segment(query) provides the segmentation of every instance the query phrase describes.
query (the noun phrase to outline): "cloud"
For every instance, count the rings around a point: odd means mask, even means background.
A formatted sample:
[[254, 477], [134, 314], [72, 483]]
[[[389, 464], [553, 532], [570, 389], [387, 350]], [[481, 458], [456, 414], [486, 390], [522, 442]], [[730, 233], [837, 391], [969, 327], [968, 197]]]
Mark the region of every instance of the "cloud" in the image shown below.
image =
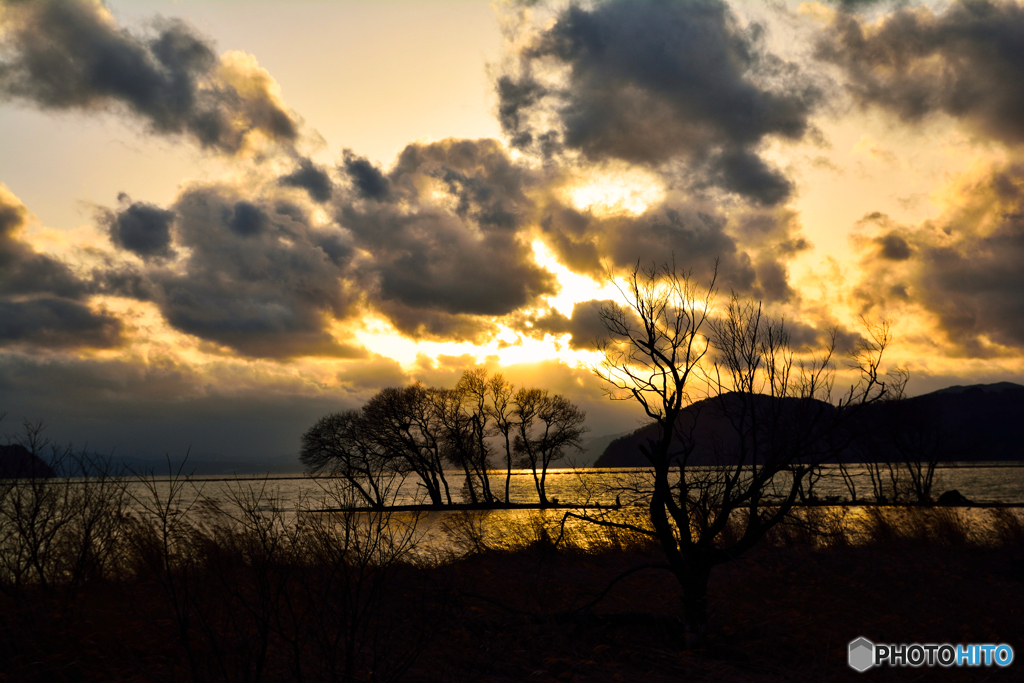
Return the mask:
[[178, 216], [180, 240], [190, 252], [180, 271], [155, 271], [149, 276], [160, 288], [159, 304], [168, 321], [177, 329], [225, 345], [251, 356], [280, 357], [303, 355], [360, 357], [366, 352], [337, 342], [327, 329], [332, 318], [347, 318], [354, 303], [344, 284], [344, 272], [317, 243], [343, 238], [329, 230], [320, 231], [292, 214], [280, 212], [275, 206], [242, 198], [234, 187], [213, 185], [192, 188], [180, 195], [172, 208]]
[[875, 238], [875, 242], [880, 248], [880, 253], [883, 258], [895, 261], [902, 261], [910, 258], [912, 252], [910, 247], [905, 238], [895, 232], [891, 232]]
[[119, 199], [125, 207], [117, 212], [101, 209], [98, 216], [100, 222], [106, 225], [111, 240], [117, 247], [131, 252], [145, 260], [159, 260], [171, 258], [176, 254], [171, 247], [172, 239], [171, 229], [174, 219], [174, 213], [151, 204], [140, 202], [132, 203], [127, 195], [121, 194]]
[[855, 12], [869, 9], [876, 6], [884, 4], [891, 4], [894, 0], [827, 0], [827, 4], [835, 5], [845, 12]]
[[785, 300], [794, 295], [788, 284], [786, 261], [810, 246], [800, 235], [801, 226], [795, 214], [788, 210], [734, 207], [729, 210], [710, 201], [675, 196], [637, 216], [621, 215], [599, 216], [554, 202], [544, 205], [539, 222], [545, 240], [563, 263], [575, 271], [603, 280], [609, 265], [618, 270], [631, 269], [637, 265], [677, 259], [683, 270], [692, 271], [696, 281], [709, 285], [718, 262], [718, 286], [742, 294], [770, 300]]
[[532, 251], [522, 237], [534, 207], [527, 194], [532, 182], [528, 171], [513, 163], [497, 141], [489, 140], [445, 140], [438, 143], [407, 145], [386, 178], [364, 160], [346, 157], [346, 170], [355, 177], [353, 191], [335, 199], [335, 220], [351, 232], [354, 243], [372, 257], [359, 267], [364, 283], [372, 282], [372, 297], [400, 330], [413, 336], [447, 336], [458, 339], [475, 338], [491, 325], [484, 320], [473, 321], [465, 316], [499, 317], [531, 303], [539, 296], [557, 291], [553, 276], [533, 262]]
[[[801, 138], [819, 94], [804, 76], [763, 49], [759, 26], [742, 27], [724, 4], [623, 3], [617, 0], [587, 10], [571, 6], [523, 52], [524, 71], [502, 85], [501, 116], [508, 133], [530, 137], [522, 146], [559, 156], [545, 167], [517, 159], [497, 140], [452, 140], [407, 145], [390, 169], [382, 169], [346, 148], [336, 169], [323, 167], [289, 149], [292, 167], [271, 177], [253, 168], [244, 182], [191, 183], [166, 207], [120, 198], [121, 205], [97, 214], [115, 249], [142, 260], [109, 258], [86, 284], [59, 262], [43, 257], [37, 265], [52, 270], [46, 293], [83, 304], [93, 292], [153, 301], [171, 327], [247, 356], [282, 359], [310, 355], [360, 357], [367, 352], [338, 336], [368, 308], [385, 315], [401, 333], [417, 338], [482, 342], [493, 336], [501, 319], [558, 291], [557, 279], [534, 262], [531, 244], [539, 234], [571, 268], [592, 274], [678, 253], [704, 277], [721, 258], [721, 282], [738, 291], [778, 300], [790, 298], [785, 262], [798, 225], [772, 206], [726, 203], [705, 188], [725, 189], [764, 205], [780, 204], [790, 193], [789, 181], [759, 155], [768, 137]], [[248, 55], [234, 51], [217, 56], [211, 43], [182, 21], [157, 19], [146, 32], [121, 27], [101, 3], [58, 0], [51, 3], [7, 3], [0, 18], [0, 99], [20, 100], [48, 110], [128, 112], [156, 133], [187, 136], [205, 148], [236, 155], [267, 140], [293, 144], [298, 138], [298, 119], [281, 103], [274, 80]], [[674, 196], [637, 216], [603, 216], [569, 207], [556, 191], [577, 168], [609, 158], [666, 168], [682, 161], [693, 196]], [[569, 79], [557, 88], [529, 85], [538, 64], [554, 61]], [[549, 134], [535, 125], [546, 111], [561, 121]], [[651, 46], [634, 38], [648, 31], [656, 38]]]
[[[135, 205], [103, 214], [116, 238], [123, 232], [150, 234], [153, 221], [174, 225], [172, 240], [146, 246], [183, 254], [175, 260], [149, 258], [142, 267], [118, 263], [96, 272], [103, 292], [154, 301], [172, 327], [250, 356], [284, 358], [305, 355], [363, 356], [366, 352], [335, 339], [335, 323], [356, 321], [368, 306], [383, 314], [405, 335], [435, 339], [485, 341], [498, 330], [495, 320], [558, 290], [553, 275], [534, 263], [528, 237], [534, 205], [528, 194], [536, 180], [526, 168], [514, 164], [496, 140], [449, 140], [408, 146], [386, 175], [364, 160], [348, 153], [337, 184], [324, 169], [316, 169], [333, 188], [330, 208], [334, 220], [323, 225], [321, 213], [283, 189], [281, 177], [238, 183], [195, 184], [185, 189], [168, 209]], [[138, 253], [125, 239], [114, 239], [115, 246]], [[150, 219], [140, 228], [142, 213]]]
[[402, 386], [408, 383], [409, 377], [398, 362], [385, 356], [375, 354], [370, 358], [364, 361], [347, 364], [342, 370], [337, 373], [337, 379], [344, 384], [360, 389], [378, 390], [383, 387], [394, 386]]
[[[539, 236], [574, 270], [603, 278], [606, 268], [620, 269], [678, 254], [701, 282], [708, 283], [718, 258], [720, 287], [775, 301], [792, 298], [785, 261], [806, 246], [791, 210], [742, 207], [727, 212], [712, 200], [674, 196], [636, 216], [575, 210], [565, 204], [558, 189], [567, 180], [563, 168], [538, 169], [514, 160], [497, 140], [451, 140], [407, 145], [387, 173], [348, 151], [335, 172], [300, 162], [298, 171], [281, 176], [188, 186], [167, 209], [122, 200], [121, 210], [102, 212], [115, 246], [143, 257], [143, 267], [124, 262], [97, 270], [96, 280], [102, 292], [155, 302], [171, 327], [249, 356], [275, 358], [315, 355], [362, 357], [366, 352], [338, 338], [339, 323], [353, 324], [368, 307], [388, 318], [399, 332], [413, 338], [484, 343], [497, 333], [503, 318], [542, 304], [544, 297], [558, 292], [557, 278], [534, 261], [531, 242]], [[314, 176], [330, 191], [330, 201], [321, 207], [314, 191], [307, 199], [285, 188], [298, 187]], [[574, 318], [572, 329], [581, 334], [580, 319]]]
[[36, 251], [20, 238], [28, 218], [28, 210], [4, 185], [0, 184], [0, 346], [25, 345], [48, 348], [94, 347], [105, 348], [116, 346], [121, 342], [121, 323], [110, 314], [92, 311], [86, 303], [92, 289], [90, 283], [82, 280], [63, 262]]
[[939, 218], [910, 227], [898, 225], [880, 213], [867, 217], [879, 234], [859, 241], [865, 273], [856, 293], [866, 306], [882, 308], [916, 304], [934, 316], [940, 333], [949, 343], [955, 355], [985, 357], [1024, 350], [1024, 233], [1024, 164], [991, 168], [985, 175], [960, 185], [952, 208]]
[[188, 136], [203, 147], [232, 155], [252, 146], [257, 138], [289, 143], [298, 139], [298, 122], [279, 100], [276, 83], [250, 56], [230, 51], [218, 59], [211, 44], [181, 20], [158, 19], [151, 34], [139, 35], [119, 26], [104, 5], [86, 0], [55, 0], [51, 2], [4, 2], [0, 17], [0, 99], [20, 100], [47, 110], [111, 110], [127, 112], [145, 123], [154, 133]]
[[184, 190], [166, 213], [175, 216], [176, 244], [187, 256], [168, 267], [156, 262], [139, 269], [111, 268], [99, 274], [106, 292], [154, 301], [173, 328], [251, 356], [277, 358], [311, 355], [357, 358], [366, 355], [362, 348], [338, 341], [329, 329], [333, 321], [353, 314], [355, 301], [345, 282], [348, 255], [346, 234], [337, 228], [315, 229], [302, 208], [256, 192], [244, 196], [239, 188], [226, 184], [195, 185]]
[[329, 201], [333, 192], [333, 184], [327, 172], [308, 159], [300, 159], [300, 167], [290, 174], [281, 177], [279, 181], [281, 185], [305, 189], [313, 200], [321, 203]]
[[386, 199], [389, 193], [390, 183], [383, 173], [366, 159], [357, 155], [350, 150], [345, 150], [343, 160], [343, 170], [351, 180], [361, 197], [366, 199], [381, 200]]
[[[520, 331], [537, 335], [551, 334], [557, 336], [567, 333], [571, 335], [569, 344], [572, 349], [592, 350], [596, 348], [596, 343], [608, 338], [608, 332], [599, 315], [602, 308], [613, 305], [612, 300], [591, 300], [575, 303], [572, 312], [568, 317], [555, 310], [551, 310], [540, 316], [529, 319], [532, 327], [519, 326]], [[639, 319], [632, 315], [632, 311], [626, 308], [626, 313], [634, 320], [635, 324], [639, 324]]]
[[269, 221], [267, 217], [259, 207], [246, 200], [236, 201], [230, 209], [225, 209], [223, 213], [227, 227], [237, 236], [245, 238], [257, 236], [263, 231]]
[[954, 2], [937, 11], [924, 6], [902, 7], [873, 23], [848, 13], [839, 13], [817, 42], [816, 57], [840, 66], [847, 79], [847, 89], [859, 105], [881, 107], [908, 123], [917, 123], [939, 112], [963, 121], [980, 134], [1015, 146], [1024, 142], [1024, 7], [1016, 2], [992, 0]]
[[0, 299], [0, 346], [21, 343], [39, 347], [53, 348], [86, 347], [100, 348], [116, 346], [120, 342], [121, 324], [118, 319], [103, 313], [95, 313], [82, 303], [56, 297], [42, 296], [31, 299], [15, 301]]
[[852, 331], [840, 325], [831, 324], [827, 321], [817, 321], [816, 325], [796, 321], [786, 320], [784, 324], [791, 348], [799, 352], [810, 351], [817, 354], [822, 349], [827, 349], [832, 341], [831, 333], [835, 332], [835, 346], [834, 353], [836, 357], [847, 356], [858, 348], [865, 340], [862, 334], [856, 331]]
[[[393, 361], [375, 356], [366, 360], [347, 361], [337, 373], [342, 386], [327, 386], [275, 364], [255, 375], [250, 364], [224, 360], [197, 366], [174, 358], [143, 359], [133, 355], [110, 359], [76, 358], [63, 355], [39, 356], [0, 350], [0, 411], [9, 410], [11, 416], [43, 420], [55, 442], [87, 445], [91, 452], [148, 458], [160, 463], [166, 453], [177, 460], [189, 452], [191, 461], [226, 457], [250, 461], [299, 453], [300, 437], [319, 417], [330, 412], [358, 407], [382, 387], [405, 385], [410, 379]], [[599, 380], [586, 370], [569, 368], [555, 360], [505, 367], [485, 364], [491, 372], [500, 371], [517, 386], [537, 386], [565, 395], [587, 411], [591, 425], [604, 425], [604, 432], [595, 427], [595, 434], [623, 431], [637, 426], [642, 416], [635, 407], [606, 400]], [[431, 386], [453, 386], [464, 370], [479, 366], [474, 357], [441, 358], [437, 368], [427, 367], [414, 373], [418, 379]]]
[[589, 6], [570, 4], [521, 51], [518, 70], [504, 74], [496, 81], [499, 121], [514, 147], [548, 156], [562, 149], [577, 151], [591, 161], [613, 158], [656, 167], [679, 161], [686, 163], [688, 180], [696, 187], [714, 186], [764, 205], [775, 205], [788, 199], [793, 184], [760, 155], [760, 148], [772, 137], [799, 141], [810, 131], [809, 117], [823, 97], [819, 88], [795, 65], [782, 60], [764, 49], [762, 25], [741, 26], [725, 2], [666, 2], [658, 0], [613, 0]]

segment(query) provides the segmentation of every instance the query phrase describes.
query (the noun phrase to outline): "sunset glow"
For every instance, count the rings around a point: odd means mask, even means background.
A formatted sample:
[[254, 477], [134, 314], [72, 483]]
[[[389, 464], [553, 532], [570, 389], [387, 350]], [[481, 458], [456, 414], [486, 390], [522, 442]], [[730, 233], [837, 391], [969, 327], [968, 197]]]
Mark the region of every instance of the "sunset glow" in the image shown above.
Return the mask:
[[[602, 305], [624, 300], [624, 278], [634, 267], [671, 262], [705, 286], [718, 262], [716, 312], [732, 293], [786, 319], [801, 349], [813, 350], [838, 328], [838, 368], [871, 324], [890, 319], [895, 339], [884, 362], [909, 368], [911, 394], [958, 384], [1019, 380], [1024, 374], [1024, 241], [1024, 154], [1018, 56], [993, 52], [985, 36], [1024, 26], [1024, 8], [1013, 0], [973, 3], [706, 3], [605, 0], [588, 4], [455, 2], [405, 3], [231, 3], [70, 0], [58, 3], [0, 3], [0, 359], [1, 410], [54, 423], [58, 436], [148, 454], [158, 439], [168, 450], [206, 441], [216, 450], [292, 452], [303, 423], [324, 410], [355, 406], [381, 388], [416, 381], [447, 386], [478, 365], [567, 392], [609, 434], [636, 426], [636, 410], [607, 400], [593, 374]], [[205, 401], [217, 403], [224, 429], [212, 427]], [[247, 430], [252, 415], [276, 415]]]
[[643, 214], [650, 207], [664, 200], [665, 190], [657, 176], [638, 168], [628, 168], [617, 171], [609, 170], [595, 171], [581, 178], [565, 189], [564, 194], [572, 206], [578, 210], [590, 212], [599, 215], [623, 214], [637, 216]]

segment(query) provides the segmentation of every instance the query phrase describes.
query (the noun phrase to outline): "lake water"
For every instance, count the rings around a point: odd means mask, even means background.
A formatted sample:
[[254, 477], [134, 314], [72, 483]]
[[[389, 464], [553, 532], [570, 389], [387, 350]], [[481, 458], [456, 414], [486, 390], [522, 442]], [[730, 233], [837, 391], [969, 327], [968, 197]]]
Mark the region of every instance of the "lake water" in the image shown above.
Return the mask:
[[[192, 519], [223, 520], [239, 514], [238, 499], [245, 499], [251, 509], [280, 513], [284, 520], [295, 520], [305, 513], [344, 506], [336, 480], [299, 475], [279, 476], [199, 476], [176, 480], [157, 477], [149, 480], [149, 491], [139, 481], [129, 482], [129, 491], [137, 498], [131, 507], [151, 506], [153, 490], [165, 501], [172, 486], [178, 488], [176, 507]], [[392, 524], [414, 519], [419, 547], [428, 552], [465, 549], [474, 537], [492, 547], [521, 545], [535, 539], [541, 528], [551, 535], [564, 533], [568, 541], [585, 548], [603, 533], [602, 528], [568, 515], [564, 509], [514, 509], [468, 513], [432, 512], [422, 515], [396, 513], [390, 517]], [[649, 488], [650, 470], [624, 469], [556, 469], [548, 472], [546, 491], [549, 499], [565, 503], [613, 505], [618, 497], [622, 507], [618, 510], [591, 513], [647, 527], [647, 519], [644, 490]], [[1000, 464], [938, 467], [932, 492], [935, 496], [954, 488], [973, 502], [1024, 504], [1024, 466]], [[510, 479], [510, 497], [513, 502], [535, 503], [538, 499], [530, 470], [514, 470]], [[837, 467], [826, 468], [813, 493], [824, 499], [834, 495], [845, 501], [850, 496]], [[394, 501], [397, 505], [423, 502], [422, 487], [411, 479], [405, 481]], [[870, 499], [872, 490], [866, 467], [848, 467], [860, 498]], [[973, 508], [960, 511], [973, 528], [984, 529], [989, 525], [986, 509]], [[464, 475], [459, 472], [446, 472], [453, 500], [460, 503]], [[867, 512], [860, 506], [841, 510], [848, 529]], [[490, 472], [492, 491], [504, 496], [505, 470]]]
[[[335, 508], [343, 505], [331, 479], [297, 475], [254, 477], [193, 476], [181, 489], [181, 505], [191, 508], [201, 503], [206, 507], [232, 507], [232, 498], [240, 494], [262, 496], [269, 506], [291, 513], [301, 509]], [[614, 504], [617, 496], [624, 506], [641, 499], [650, 477], [648, 470], [623, 468], [611, 469], [549, 469], [546, 485], [548, 498], [563, 503]], [[1024, 504], [1024, 465], [999, 463], [986, 465], [943, 466], [936, 469], [933, 488], [933, 496], [954, 489], [973, 502]], [[849, 500], [849, 491], [837, 467], [831, 465], [813, 488], [818, 498]], [[530, 470], [513, 470], [510, 480], [510, 500], [521, 503], [537, 503], [538, 497]], [[395, 498], [396, 505], [424, 502], [422, 487], [413, 477], [404, 482]], [[868, 470], [863, 466], [848, 466], [859, 498], [871, 499], [872, 490]], [[464, 474], [450, 471], [446, 473], [453, 501], [463, 502]], [[489, 476], [493, 493], [503, 497], [506, 474], [504, 470], [491, 471]], [[157, 476], [153, 483], [166, 492], [171, 480]], [[132, 484], [131, 489], [141, 495], [140, 485]]]

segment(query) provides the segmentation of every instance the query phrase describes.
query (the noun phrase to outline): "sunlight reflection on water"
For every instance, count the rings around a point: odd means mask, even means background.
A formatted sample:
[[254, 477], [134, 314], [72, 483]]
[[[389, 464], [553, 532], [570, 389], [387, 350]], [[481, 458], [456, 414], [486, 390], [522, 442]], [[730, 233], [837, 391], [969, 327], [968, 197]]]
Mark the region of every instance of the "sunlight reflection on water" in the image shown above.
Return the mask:
[[[450, 551], [461, 553], [488, 548], [513, 548], [558, 538], [579, 548], [613, 545], [624, 547], [643, 541], [641, 534], [599, 527], [569, 515], [565, 509], [513, 509], [467, 512], [389, 513], [397, 524], [417, 523], [418, 546], [423, 553]], [[344, 506], [330, 479], [301, 476], [267, 477], [190, 477], [181, 489], [180, 510], [194, 520], [211, 522], [229, 520], [238, 514], [237, 497], [241, 494], [258, 501], [263, 513], [279, 512], [283, 521], [291, 523], [305, 512]], [[548, 472], [547, 493], [549, 500], [585, 505], [622, 503], [620, 509], [587, 513], [647, 529], [644, 489], [650, 488], [650, 471], [636, 469], [561, 469]], [[1024, 503], [1024, 467], [943, 467], [936, 472], [935, 495], [954, 488], [973, 502]], [[866, 507], [850, 506], [842, 508], [819, 508], [819, 515], [834, 515], [854, 543], [870, 520]], [[531, 473], [525, 469], [513, 472], [509, 482], [509, 497], [513, 502], [536, 503], [537, 495]], [[847, 500], [850, 495], [837, 470], [832, 470], [816, 483], [814, 491], [822, 500], [834, 495]], [[411, 480], [404, 482], [395, 504], [423, 503], [422, 488]], [[985, 509], [959, 508], [962, 520], [982, 531], [990, 527]], [[851, 468], [859, 496], [869, 497], [871, 487], [866, 468]], [[464, 479], [461, 473], [447, 472], [453, 500], [461, 503]], [[494, 494], [504, 497], [506, 472], [502, 470], [489, 473]], [[128, 487], [139, 500], [132, 507], [140, 511], [146, 496], [141, 483], [133, 482]], [[171, 480], [155, 478], [150, 483], [165, 496], [171, 485]], [[884, 508], [895, 514], [900, 508]]]
[[[301, 475], [267, 477], [249, 476], [226, 477], [220, 476], [195, 476], [190, 478], [191, 486], [184, 492], [190, 501], [205, 497], [216, 502], [228, 503], [227, 490], [233, 487], [263, 488], [288, 511], [294, 511], [303, 499], [323, 500], [330, 506], [331, 495], [329, 480]], [[548, 498], [562, 502], [613, 504], [618, 494], [622, 503], [627, 503], [627, 490], [650, 481], [649, 470], [623, 468], [619, 469], [555, 469], [548, 472], [546, 487]], [[936, 495], [947, 490], [957, 490], [968, 499], [980, 503], [1024, 503], [1024, 466], [987, 466], [940, 467], [936, 472], [933, 490]], [[536, 503], [538, 498], [529, 470], [512, 470], [509, 489], [512, 502]], [[849, 494], [836, 468], [830, 466], [813, 490], [822, 500], [834, 496], [848, 500]], [[399, 505], [423, 502], [422, 487], [410, 478], [403, 485], [395, 501]], [[871, 485], [866, 469], [860, 466], [851, 466], [859, 497], [870, 497]], [[454, 502], [463, 502], [464, 474], [450, 471], [446, 473]], [[492, 490], [498, 497], [504, 498], [505, 470], [492, 470], [489, 474]]]

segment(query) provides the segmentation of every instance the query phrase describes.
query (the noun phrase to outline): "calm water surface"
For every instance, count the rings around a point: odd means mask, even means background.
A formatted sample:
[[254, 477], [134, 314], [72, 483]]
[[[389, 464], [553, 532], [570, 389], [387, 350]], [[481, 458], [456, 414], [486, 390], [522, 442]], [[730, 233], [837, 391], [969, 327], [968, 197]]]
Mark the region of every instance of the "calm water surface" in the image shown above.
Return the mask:
[[[149, 484], [164, 500], [173, 486], [178, 490], [176, 507], [190, 518], [215, 522], [239, 515], [238, 498], [249, 500], [248, 506], [266, 513], [280, 513], [285, 521], [297, 519], [304, 511], [338, 507], [345, 504], [331, 480], [300, 475], [276, 477], [239, 477], [203, 476], [174, 480], [156, 477]], [[421, 515], [395, 512], [391, 523], [413, 522], [419, 548], [427, 552], [470, 549], [457, 547], [475, 536], [490, 546], [513, 546], [532, 541], [542, 526], [552, 535], [564, 533], [567, 540], [585, 548], [604, 529], [566, 515], [565, 509], [519, 510], [514, 509], [467, 513], [432, 512]], [[647, 527], [642, 491], [650, 481], [650, 471], [641, 469], [557, 469], [548, 472], [546, 489], [549, 499], [562, 502], [614, 504], [617, 495], [623, 507], [619, 510], [593, 513]], [[952, 488], [976, 503], [1024, 503], [1024, 465], [1004, 465], [939, 467], [935, 474], [934, 496]], [[517, 469], [511, 475], [510, 498], [516, 502], [528, 503], [538, 501], [531, 472]], [[831, 469], [815, 484], [814, 493], [820, 497], [837, 496], [845, 501], [850, 497], [837, 468]], [[396, 504], [423, 503], [422, 486], [408, 479], [396, 495]], [[866, 467], [851, 467], [859, 497], [870, 497], [872, 489]], [[132, 507], [152, 506], [152, 493], [136, 481], [129, 484], [129, 491], [137, 498]], [[970, 508], [960, 512], [981, 530], [988, 526], [985, 508]], [[446, 472], [454, 502], [460, 502], [464, 476], [457, 472]], [[491, 487], [496, 494], [504, 495], [505, 470], [491, 472]], [[854, 507], [841, 511], [847, 527], [865, 514], [864, 508]]]
[[[185, 506], [199, 504], [230, 505], [234, 495], [260, 493], [277, 508], [290, 512], [311, 507], [337, 507], [340, 503], [330, 480], [298, 474], [261, 477], [192, 476], [180, 492]], [[625, 505], [634, 499], [631, 490], [644, 488], [650, 477], [648, 470], [640, 469], [555, 469], [548, 472], [546, 487], [548, 498], [562, 502], [613, 504], [617, 495]], [[972, 501], [980, 503], [1009, 503], [1024, 504], [1024, 464], [946, 466], [936, 469], [933, 488], [934, 496], [953, 488]], [[538, 499], [530, 470], [513, 470], [510, 487], [510, 500], [522, 503], [536, 503]], [[821, 498], [836, 496], [843, 500], [849, 499], [849, 492], [836, 468], [831, 466], [814, 486], [814, 493]], [[412, 478], [404, 482], [395, 499], [395, 504], [410, 504], [423, 502], [422, 486]], [[859, 498], [870, 498], [872, 489], [867, 469], [862, 466], [850, 466]], [[463, 502], [464, 475], [460, 472], [446, 472], [454, 502]], [[506, 473], [503, 469], [490, 472], [491, 491], [503, 497]], [[169, 480], [158, 476], [154, 483], [165, 492], [171, 484]], [[140, 484], [131, 484], [132, 490], [142, 493]]]

